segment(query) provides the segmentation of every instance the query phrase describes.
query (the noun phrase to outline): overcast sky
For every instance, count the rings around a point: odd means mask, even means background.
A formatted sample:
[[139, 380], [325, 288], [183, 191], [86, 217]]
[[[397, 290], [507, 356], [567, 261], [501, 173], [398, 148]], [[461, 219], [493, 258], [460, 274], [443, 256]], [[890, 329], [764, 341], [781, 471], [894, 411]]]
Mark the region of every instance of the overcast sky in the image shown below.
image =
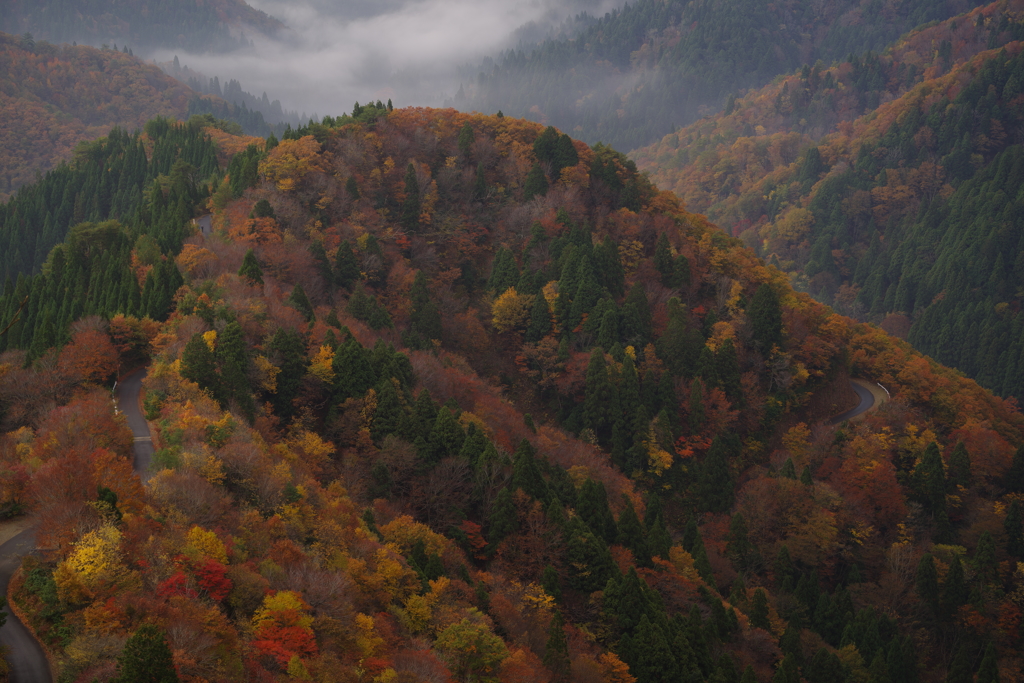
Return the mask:
[[[285, 108], [322, 116], [350, 112], [354, 102], [393, 99], [396, 106], [443, 104], [442, 95], [452, 96], [460, 85], [454, 71], [459, 64], [472, 64], [511, 45], [513, 31], [527, 23], [556, 24], [584, 9], [598, 15], [622, 3], [618, 0], [532, 0], [524, 3], [505, 0], [248, 0], [249, 4], [283, 21], [291, 30], [287, 40], [278, 41], [256, 38], [256, 49], [224, 55], [193, 55], [176, 52], [182, 64], [225, 81], [231, 77], [240, 81], [243, 89], [259, 97], [265, 90], [272, 99], [280, 99]], [[173, 59], [173, 53], [157, 54], [160, 61]]]

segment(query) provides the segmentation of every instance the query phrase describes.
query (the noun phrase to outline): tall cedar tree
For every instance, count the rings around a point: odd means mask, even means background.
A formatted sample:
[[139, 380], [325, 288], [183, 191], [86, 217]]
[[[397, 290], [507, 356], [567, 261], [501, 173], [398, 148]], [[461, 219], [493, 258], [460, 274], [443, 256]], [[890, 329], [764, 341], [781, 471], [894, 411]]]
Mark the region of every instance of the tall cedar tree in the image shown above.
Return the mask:
[[549, 188], [547, 179], [542, 168], [539, 163], [535, 163], [531, 168], [527, 176], [524, 186], [524, 200], [529, 201], [538, 196], [545, 196]]
[[571, 665], [566, 635], [564, 629], [564, 622], [560, 610], [555, 610], [552, 616], [548, 631], [548, 638], [543, 659], [544, 664], [552, 674], [552, 680], [556, 683], [563, 683], [568, 680], [571, 673]]
[[345, 240], [339, 246], [336, 252], [334, 269], [335, 283], [338, 286], [350, 290], [355, 282], [361, 278], [361, 274], [358, 261], [349, 241]]
[[752, 326], [752, 332], [755, 343], [766, 357], [774, 347], [782, 348], [783, 344], [781, 306], [778, 295], [770, 285], [766, 283], [759, 286], [753, 298], [748, 313], [748, 317]]
[[258, 262], [252, 249], [250, 248], [246, 252], [241, 266], [238, 275], [247, 279], [250, 284], [254, 286], [263, 286], [262, 270]]
[[164, 632], [153, 624], [144, 624], [130, 636], [117, 660], [117, 683], [176, 683], [179, 679], [174, 665], [172, 653], [167, 643]]

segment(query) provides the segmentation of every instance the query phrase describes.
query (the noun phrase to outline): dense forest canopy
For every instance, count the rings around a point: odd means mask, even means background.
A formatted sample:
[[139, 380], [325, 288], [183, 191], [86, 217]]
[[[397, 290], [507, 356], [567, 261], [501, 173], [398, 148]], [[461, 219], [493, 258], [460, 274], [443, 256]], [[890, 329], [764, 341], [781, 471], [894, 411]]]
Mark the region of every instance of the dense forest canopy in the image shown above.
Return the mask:
[[635, 155], [656, 181], [677, 191], [691, 209], [703, 211], [792, 274], [799, 287], [848, 314], [882, 323], [943, 363], [956, 367], [1004, 396], [1024, 396], [1024, 371], [1019, 292], [1022, 284], [1017, 166], [1021, 148], [1019, 84], [1023, 75], [1021, 3], [1004, 0], [907, 36], [881, 55], [870, 53], [829, 68], [807, 68], [733, 102], [724, 113], [687, 127]]
[[884, 3], [879, 0], [829, 0], [825, 2], [770, 2], [766, 0], [639, 0], [592, 22], [580, 17], [583, 29], [567, 37], [551, 38], [535, 46], [523, 46], [465, 71], [462, 87], [450, 102], [459, 109], [503, 112], [553, 124], [588, 142], [604, 141], [624, 151], [647, 145], [680, 126], [721, 109], [729, 96], [762, 86], [776, 76], [819, 61], [827, 64], [851, 54], [881, 49], [912, 28], [930, 21], [943, 20], [983, 3], [972, 0], [905, 0]]
[[[790, 286], [786, 275], [648, 181], [625, 155], [528, 121], [445, 110], [395, 109], [378, 102], [252, 144], [203, 126], [156, 119], [137, 134], [118, 131], [90, 145], [78, 167], [55, 170], [25, 194], [75, 186], [89, 211], [48, 254], [38, 274], [9, 283], [0, 301], [6, 351], [0, 356], [0, 504], [35, 512], [46, 557], [26, 560], [12, 595], [68, 680], [122, 680], [147, 656], [168, 680], [469, 681], [850, 681], [1011, 680], [1021, 674], [1019, 596], [1024, 575], [1024, 418], [1014, 406], [872, 326], [844, 317]], [[147, 486], [130, 471], [131, 434], [100, 383], [142, 364], [148, 367], [143, 405], [159, 451]], [[829, 424], [850, 402], [850, 376], [883, 383], [892, 399], [857, 423]], [[129, 210], [91, 212], [116, 198], [88, 179], [93, 167], [125, 188]], [[212, 211], [213, 234], [192, 232], [189, 217]]]

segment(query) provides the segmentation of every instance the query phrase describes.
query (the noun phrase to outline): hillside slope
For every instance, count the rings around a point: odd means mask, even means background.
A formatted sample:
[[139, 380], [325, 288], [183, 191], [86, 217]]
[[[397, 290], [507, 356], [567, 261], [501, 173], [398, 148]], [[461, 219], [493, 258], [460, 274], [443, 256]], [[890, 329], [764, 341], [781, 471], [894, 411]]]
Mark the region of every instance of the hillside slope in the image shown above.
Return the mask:
[[272, 35], [284, 28], [280, 21], [250, 6], [243, 0], [134, 0], [114, 3], [98, 0], [7, 0], [0, 9], [0, 31], [20, 35], [27, 34], [56, 44], [78, 42], [91, 45], [128, 45], [140, 51], [162, 48], [187, 50], [195, 53], [227, 51], [250, 44], [244, 33]]
[[830, 0], [826, 2], [713, 1], [641, 0], [596, 20], [577, 19], [579, 34], [545, 41], [538, 46], [511, 51], [466, 73], [463, 88], [451, 102], [462, 110], [501, 111], [555, 125], [588, 142], [603, 141], [625, 151], [646, 145], [675, 129], [722, 108], [728, 95], [763, 86], [778, 75], [821, 60], [827, 64], [853, 53], [882, 49], [905, 32], [925, 22], [945, 19], [981, 4], [972, 0], [875, 2], [868, 0]]
[[1019, 309], [1018, 220], [1010, 198], [1017, 195], [1013, 168], [1020, 149], [1018, 89], [1021, 45], [1020, 2], [998, 2], [906, 37], [886, 52], [825, 69], [804, 70], [735, 102], [728, 113], [705, 119], [636, 154], [639, 164], [657, 182], [677, 191], [692, 210], [702, 211], [793, 274], [801, 287], [848, 314], [881, 322], [945, 364], [954, 365], [1002, 395], [1024, 395]]
[[[260, 112], [226, 102], [217, 96], [195, 92], [156, 67], [124, 52], [80, 46], [58, 46], [0, 33], [0, 169], [0, 198], [7, 198], [19, 188], [61, 163], [71, 161], [77, 145], [105, 134], [114, 126], [134, 132], [156, 116], [185, 119], [194, 114], [211, 114], [221, 121], [230, 120], [246, 131], [265, 135], [272, 131]], [[43, 254], [53, 245], [46, 244]]]
[[[77, 226], [38, 275], [19, 279], [0, 299], [0, 331], [13, 322], [0, 363], [0, 498], [36, 511], [47, 561], [28, 560], [17, 595], [70, 679], [107, 680], [142, 646], [187, 680], [467, 680], [653, 683], [660, 681], [926, 681], [958, 676], [988, 682], [1021, 676], [1018, 592], [1024, 549], [1024, 418], [1013, 405], [868, 325], [845, 318], [789, 286], [785, 275], [646, 180], [626, 157], [602, 145], [591, 147], [527, 120], [373, 105], [240, 151], [219, 171], [211, 141], [196, 126], [152, 123], [146, 133], [169, 173], [141, 174], [135, 164], [108, 165], [109, 157], [136, 159], [147, 139], [120, 134], [101, 142], [93, 165], [121, 183], [140, 183], [146, 200], [131, 215]], [[143, 490], [124, 459], [133, 440], [100, 387], [120, 367], [149, 364], [144, 407], [157, 430], [159, 470]], [[851, 374], [883, 383], [894, 399], [860, 422], [833, 427], [827, 419], [845, 409]], [[188, 215], [202, 207], [213, 212], [213, 235], [187, 234]], [[76, 182], [55, 172], [46, 182]]]

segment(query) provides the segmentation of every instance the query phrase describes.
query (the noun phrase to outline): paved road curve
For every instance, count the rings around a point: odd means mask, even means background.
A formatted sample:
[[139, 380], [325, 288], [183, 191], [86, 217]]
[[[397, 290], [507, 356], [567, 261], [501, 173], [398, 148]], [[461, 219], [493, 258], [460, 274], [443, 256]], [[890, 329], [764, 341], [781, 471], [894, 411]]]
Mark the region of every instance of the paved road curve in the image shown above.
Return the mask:
[[[22, 623], [9, 610], [5, 625], [0, 628], [0, 643], [7, 647], [7, 660], [11, 670], [11, 683], [50, 683], [52, 678], [48, 662], [39, 644]], [[33, 552], [35, 548], [35, 528], [30, 528], [13, 537], [0, 547], [0, 589], [5, 596], [12, 574], [20, 567], [22, 557]]]
[[835, 425], [863, 414], [882, 404], [886, 401], [886, 395], [881, 393], [882, 390], [876, 389], [878, 385], [874, 385], [865, 380], [859, 379], [855, 379], [850, 381], [851, 386], [857, 394], [859, 401], [858, 405], [851, 409], [831, 419], [830, 423]]
[[[0, 630], [0, 643], [7, 647], [9, 665], [11, 669], [11, 683], [51, 683], [52, 678], [48, 662], [39, 644], [20, 621], [12, 614], [8, 613], [6, 624]], [[135, 438], [134, 449], [135, 456], [134, 469], [145, 480], [151, 470], [152, 456], [154, 451], [148, 426], [140, 410], [139, 399], [142, 381], [147, 371], [142, 369], [131, 374], [118, 384], [117, 393], [119, 407], [124, 413]], [[5, 596], [11, 576], [21, 564], [22, 557], [35, 551], [35, 528], [29, 528], [0, 546], [0, 589]]]
[[139, 399], [142, 381], [145, 377], [147, 370], [143, 368], [132, 373], [118, 383], [117, 390], [118, 407], [125, 414], [129, 426], [135, 438], [134, 449], [135, 454], [134, 469], [144, 481], [148, 480], [151, 470], [152, 458], [154, 451], [148, 426], [141, 412]]

